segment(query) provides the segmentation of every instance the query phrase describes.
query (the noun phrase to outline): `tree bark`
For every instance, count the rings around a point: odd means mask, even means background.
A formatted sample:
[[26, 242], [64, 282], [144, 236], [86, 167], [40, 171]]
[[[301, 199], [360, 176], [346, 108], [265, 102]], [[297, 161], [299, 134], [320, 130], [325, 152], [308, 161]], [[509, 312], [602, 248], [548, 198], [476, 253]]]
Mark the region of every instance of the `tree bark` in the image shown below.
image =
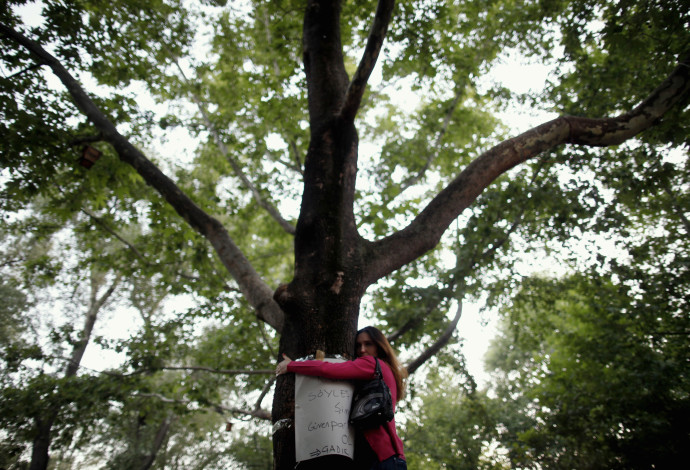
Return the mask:
[[[304, 22], [304, 61], [307, 78], [311, 131], [310, 144], [305, 161], [304, 186], [301, 209], [295, 233], [295, 274], [290, 284], [279, 289], [274, 297], [286, 315], [280, 342], [280, 352], [294, 358], [304, 357], [319, 350], [352, 358], [360, 303], [366, 288], [363, 282], [365, 243], [358, 233], [353, 212], [357, 162], [358, 139], [354, 124], [357, 98], [351, 94], [347, 116], [340, 114], [349, 88], [353, 92], [345, 71], [339, 32], [340, 2], [326, 1], [312, 1], [307, 4]], [[286, 374], [278, 378], [273, 403], [274, 441], [274, 462], [277, 469], [295, 468], [294, 431], [294, 375]], [[328, 456], [300, 463], [300, 468], [349, 468], [351, 461], [342, 457]]]
[[[364, 268], [364, 244], [356, 229], [352, 208], [356, 167], [357, 136], [352, 124], [337, 118], [312, 132], [312, 141], [305, 163], [305, 186], [301, 214], [297, 224], [295, 240], [295, 276], [291, 283], [277, 291], [275, 297], [286, 315], [280, 342], [280, 352], [294, 358], [304, 357], [320, 349], [328, 354], [339, 354], [351, 357], [354, 351], [354, 335], [356, 331], [361, 299], [366, 288], [362, 281]], [[274, 455], [277, 468], [294, 468], [294, 428], [289, 426], [294, 416], [294, 377], [289, 374], [278, 377], [273, 405], [273, 421], [278, 425], [274, 436]], [[340, 458], [327, 457], [316, 459], [319, 466], [327, 465], [331, 467], [343, 464]]]

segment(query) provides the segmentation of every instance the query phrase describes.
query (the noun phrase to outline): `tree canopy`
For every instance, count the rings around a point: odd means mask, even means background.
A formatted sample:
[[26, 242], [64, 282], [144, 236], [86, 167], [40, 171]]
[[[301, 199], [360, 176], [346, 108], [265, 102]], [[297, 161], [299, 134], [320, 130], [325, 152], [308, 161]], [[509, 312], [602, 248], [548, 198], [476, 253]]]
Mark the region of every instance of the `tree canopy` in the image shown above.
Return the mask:
[[560, 281], [535, 278], [526, 282], [511, 307], [502, 335], [495, 345], [490, 363], [496, 372], [497, 386], [502, 411], [503, 433], [501, 438], [515, 466], [523, 468], [658, 468], [669, 468], [688, 455], [688, 437], [685, 431], [689, 411], [688, 394], [687, 316], [661, 305], [653, 308], [642, 299], [631, 294], [631, 287], [596, 277], [589, 279], [576, 276]]

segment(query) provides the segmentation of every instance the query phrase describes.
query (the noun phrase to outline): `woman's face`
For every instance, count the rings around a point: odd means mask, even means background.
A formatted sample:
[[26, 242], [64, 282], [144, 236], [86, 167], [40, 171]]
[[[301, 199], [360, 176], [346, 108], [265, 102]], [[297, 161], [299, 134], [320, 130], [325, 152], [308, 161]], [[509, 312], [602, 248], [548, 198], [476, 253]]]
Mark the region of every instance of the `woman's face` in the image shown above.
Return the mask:
[[367, 332], [362, 332], [356, 336], [356, 351], [357, 357], [362, 357], [366, 356], [377, 357], [377, 347]]

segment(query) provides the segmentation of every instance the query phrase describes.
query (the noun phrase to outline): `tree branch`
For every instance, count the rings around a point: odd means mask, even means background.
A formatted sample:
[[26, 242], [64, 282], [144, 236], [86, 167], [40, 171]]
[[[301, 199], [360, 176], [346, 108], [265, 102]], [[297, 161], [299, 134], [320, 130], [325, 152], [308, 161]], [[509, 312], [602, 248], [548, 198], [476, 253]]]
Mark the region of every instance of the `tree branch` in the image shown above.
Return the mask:
[[219, 369], [203, 366], [163, 366], [159, 367], [155, 367], [136, 370], [132, 372], [124, 374], [119, 374], [107, 373], [110, 375], [120, 375], [124, 377], [134, 376], [141, 374], [145, 374], [162, 370], [198, 371], [202, 371], [216, 374], [229, 375], [271, 375], [275, 373], [275, 370], [267, 369], [248, 370], [232, 369]]
[[[193, 92], [190, 92], [190, 96], [198, 108], [203, 120], [217, 147], [223, 156], [230, 165], [237, 176], [251, 193], [254, 200], [266, 211], [288, 234], [295, 235], [295, 227], [285, 219], [282, 216], [276, 208], [267, 201], [263, 197], [256, 186], [251, 182], [235, 159], [233, 158], [219, 132], [212, 122], [208, 111], [202, 100]], [[180, 74], [185, 82], [190, 83], [187, 78], [177, 59], [170, 54]]]
[[161, 448], [165, 439], [167, 436], [175, 416], [171, 414], [167, 416], [161, 423], [155, 435], [150, 453], [144, 455], [143, 461], [141, 465], [141, 470], [148, 470], [153, 464], [157, 455]]
[[98, 370], [75, 363], [73, 359], [60, 356], [50, 355], [43, 358], [55, 359], [66, 362], [70, 365], [75, 364], [77, 368], [86, 369], [101, 374], [113, 377], [129, 377], [141, 374], [145, 374], [162, 370], [200, 371], [225, 375], [274, 375], [276, 369], [261, 369], [251, 370], [229, 369], [218, 369], [202, 366], [164, 366], [151, 368], [139, 369], [129, 373], [123, 373], [104, 370]]
[[484, 153], [472, 162], [443, 190], [425, 208], [405, 229], [370, 245], [369, 262], [365, 280], [370, 284], [417, 258], [436, 246], [442, 235], [453, 220], [476, 199], [481, 192], [498, 177], [515, 166], [545, 151], [566, 143], [590, 146], [606, 146], [620, 144], [655, 124], [660, 117], [680, 100], [690, 89], [690, 55], [686, 57], [682, 62], [662, 84], [645, 100], [630, 112], [614, 118], [593, 119], [577, 117], [561, 117], [536, 127], [516, 137], [503, 142]]
[[409, 319], [406, 323], [391, 334], [387, 336], [387, 340], [391, 343], [395, 342], [398, 339], [408, 332], [415, 328], [422, 323], [425, 318], [438, 306], [438, 303], [434, 303], [434, 304], [424, 309], [423, 314], [419, 314]]
[[418, 357], [408, 364], [406, 368], [409, 374], [414, 373], [422, 364], [435, 355], [448, 343], [458, 325], [460, 319], [462, 314], [462, 307], [463, 305], [462, 300], [458, 300], [458, 307], [454, 318], [448, 325], [441, 336], [437, 340], [434, 344], [421, 353]]
[[361, 105], [363, 95], [365, 91], [368, 80], [376, 64], [391, 18], [393, 9], [395, 4], [394, 0], [379, 0], [376, 11], [373, 24], [369, 33], [367, 44], [357, 69], [347, 89], [343, 106], [340, 113], [343, 117], [351, 121], [354, 119]]
[[98, 298], [98, 289], [102, 286], [96, 280], [92, 269], [91, 276], [91, 286], [89, 306], [85, 315], [84, 325], [80, 334], [80, 338], [73, 346], [71, 357], [68, 361], [65, 373], [65, 377], [71, 377], [75, 376], [80, 366], [83, 356], [88, 345], [100, 310], [115, 291], [120, 282], [121, 277], [117, 276], [102, 295]]
[[269, 375], [274, 374], [275, 370], [267, 369], [248, 370], [230, 369], [218, 369], [202, 366], [164, 366], [162, 367], [147, 370], [179, 370], [202, 371], [226, 375]]
[[[150, 267], [157, 265], [149, 261], [145, 255], [134, 245], [119, 234], [100, 218], [86, 209], [82, 208], [80, 210], [108, 233], [110, 234], [132, 251], [137, 258], [141, 259], [144, 264]], [[192, 281], [199, 281], [199, 277], [190, 275], [182, 272], [176, 271], [177, 274], [182, 278]]]
[[[458, 283], [458, 277], [462, 277], [459, 284], [464, 285], [464, 277], [476, 267], [477, 263], [490, 257], [500, 249], [509, 239], [511, 234], [515, 232], [521, 223], [525, 208], [521, 208], [516, 215], [508, 229], [488, 247], [475, 245], [472, 255], [463, 260], [456, 253], [456, 262], [448, 288], [455, 291]], [[417, 368], [440, 351], [448, 342], [456, 328], [461, 315], [462, 303], [462, 298], [457, 292], [453, 295], [458, 296], [459, 307], [454, 319], [430, 348], [421, 353], [419, 357], [412, 361], [407, 368], [409, 374], [413, 373]], [[440, 300], [427, 308], [423, 313], [409, 320], [405, 325], [388, 337], [389, 341], [396, 339], [423, 321], [440, 304]], [[546, 160], [542, 158], [529, 183], [534, 184], [537, 180]]]
[[0, 22], [0, 32], [28, 50], [42, 62], [49, 66], [67, 89], [77, 106], [103, 135], [104, 140], [113, 146], [121, 160], [133, 166], [149, 185], [156, 189], [191, 226], [210, 241], [226, 268], [238, 283], [241, 291], [255, 310], [258, 318], [264, 321], [280, 332], [284, 322], [283, 313], [278, 305], [272, 298], [273, 292], [263, 281], [220, 222], [206, 213], [196, 204], [117, 130], [115, 126], [96, 105], [78, 82], [62, 65], [59, 60], [44, 50], [42, 46], [13, 29]]
[[455, 96], [444, 118], [443, 124], [436, 138], [434, 145], [434, 149], [431, 151], [426, 159], [424, 166], [414, 175], [409, 177], [401, 183], [398, 195], [403, 193], [407, 189], [419, 182], [434, 161], [440, 153], [442, 144], [442, 140], [445, 135], [450, 124], [451, 119], [460, 101], [462, 94], [461, 90], [456, 90]]
[[119, 241], [125, 245], [129, 250], [133, 252], [136, 257], [142, 260], [147, 264], [149, 264], [144, 255], [131, 243], [118, 234], [115, 230], [111, 229], [107, 224], [94, 214], [87, 210], [83, 208], [80, 210], [97, 224], [103, 228], [107, 233], [109, 233]]
[[[449, 289], [453, 289], [457, 282], [457, 275], [464, 275], [474, 269], [478, 262], [491, 256], [509, 239], [511, 234], [519, 227], [524, 210], [520, 210], [513, 222], [506, 232], [489, 247], [479, 253], [478, 248], [471, 257], [463, 263], [461, 259], [457, 257], [453, 276], [449, 284]], [[407, 367], [410, 374], [426, 361], [436, 354], [449, 340], [458, 323], [460, 312], [457, 312], [455, 318], [433, 346], [424, 352]], [[440, 300], [426, 307], [420, 314], [419, 314], [407, 321], [403, 326], [387, 337], [389, 342], [393, 342], [415, 327], [423, 322], [440, 304]], [[462, 303], [459, 300], [461, 309]], [[408, 369], [411, 365], [412, 370]]]
[[261, 404], [263, 400], [274, 384], [276, 380], [277, 376], [272, 376], [266, 383], [263, 388], [261, 393], [256, 402], [254, 410], [258, 410], [261, 408]]
[[[261, 9], [261, 18], [265, 32], [266, 41], [270, 49], [273, 47], [273, 40], [270, 27], [270, 21], [268, 13], [268, 9], [266, 5], [266, 7]], [[273, 73], [277, 80], [280, 74], [280, 69], [277, 61], [274, 55], [272, 59]]]
[[[269, 411], [261, 409], [255, 410], [247, 410], [215, 404], [209, 404], [209, 407], [215, 411], [222, 414], [223, 411], [250, 416], [265, 420], [271, 420], [271, 414]], [[156, 393], [136, 393], [134, 397], [155, 398], [165, 403], [188, 405], [188, 404], [192, 403], [192, 400], [184, 399], [176, 399], [165, 397], [164, 395]]]
[[35, 64], [34, 64], [16, 72], [4, 78], [9, 79], [11, 79], [17, 76], [21, 75], [25, 73], [39, 68], [46, 64], [39, 62]]
[[259, 327], [262, 338], [265, 344], [268, 349], [271, 356], [272, 357], [277, 357], [277, 355], [272, 346], [266, 332], [262, 323], [259, 323]]
[[70, 146], [76, 146], [81, 145], [87, 143], [92, 143], [99, 142], [103, 140], [103, 136], [99, 133], [98, 134], [90, 135], [75, 136], [69, 143]]
[[289, 142], [289, 147], [293, 156], [295, 160], [295, 164], [293, 165], [288, 163], [284, 163], [285, 166], [292, 169], [296, 171], [303, 176], [304, 172], [303, 167], [303, 160], [300, 153], [296, 142], [293, 137]]

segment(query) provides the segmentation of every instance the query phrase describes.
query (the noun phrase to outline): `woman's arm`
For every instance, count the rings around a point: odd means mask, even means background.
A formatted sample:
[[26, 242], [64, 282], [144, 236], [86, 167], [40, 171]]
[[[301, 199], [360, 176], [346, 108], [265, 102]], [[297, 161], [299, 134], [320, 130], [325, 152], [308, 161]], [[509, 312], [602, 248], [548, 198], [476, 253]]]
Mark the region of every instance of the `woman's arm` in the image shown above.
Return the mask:
[[373, 378], [375, 370], [375, 359], [367, 356], [358, 358], [353, 361], [342, 362], [338, 363], [313, 360], [303, 361], [293, 361], [283, 354], [284, 360], [279, 363], [276, 369], [276, 376], [289, 372], [313, 376], [319, 376], [332, 379], [348, 379], [367, 380]]

